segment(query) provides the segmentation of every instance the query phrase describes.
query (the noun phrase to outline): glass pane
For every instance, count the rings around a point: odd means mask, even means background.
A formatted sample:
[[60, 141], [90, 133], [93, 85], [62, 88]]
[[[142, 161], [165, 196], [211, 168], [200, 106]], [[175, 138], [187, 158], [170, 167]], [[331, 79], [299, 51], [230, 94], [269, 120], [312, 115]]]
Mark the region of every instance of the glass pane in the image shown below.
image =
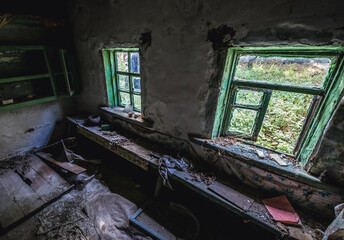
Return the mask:
[[132, 81], [133, 91], [138, 92], [140, 92], [141, 91], [140, 86], [140, 77], [132, 77]]
[[133, 95], [134, 101], [134, 108], [140, 111], [141, 111], [141, 96], [137, 95]]
[[312, 103], [313, 96], [304, 94], [279, 91], [273, 91], [270, 101], [263, 123], [261, 130], [257, 139], [256, 144], [286, 153], [292, 154], [299, 135], [301, 131], [303, 123], [308, 111], [311, 101]]
[[130, 104], [130, 94], [122, 92], [119, 92], [119, 97], [120, 105], [125, 106], [125, 105]]
[[126, 52], [116, 52], [116, 56], [117, 66], [116, 66], [118, 71], [127, 72], [128, 72], [128, 53]]
[[125, 75], [121, 75], [119, 74], [117, 75], [118, 79], [118, 86], [120, 90], [130, 91], [129, 90], [129, 76]]
[[309, 87], [314, 86], [319, 87], [323, 86], [324, 81], [329, 71], [331, 63], [331, 59], [326, 57], [320, 58], [290, 57], [264, 57], [254, 56], [241, 56], [236, 70], [235, 77], [237, 79], [264, 81], [268, 82], [301, 86], [305, 86]]
[[233, 113], [232, 111], [232, 116], [228, 130], [230, 132], [234, 132], [244, 134], [251, 135], [252, 130], [254, 125], [257, 112], [258, 111], [244, 109], [236, 108], [235, 107]]
[[243, 89], [238, 89], [236, 93], [236, 99], [235, 103], [237, 104], [244, 105], [256, 106], [260, 106], [263, 94], [265, 94], [261, 91], [255, 91]]
[[40, 74], [47, 74], [48, 72], [47, 66], [43, 50], [0, 50], [0, 78], [15, 77], [20, 76]]
[[130, 53], [131, 60], [130, 58], [131, 63], [131, 67], [130, 71], [133, 73], [139, 73], [140, 71], [139, 53], [135, 52], [137, 53]]

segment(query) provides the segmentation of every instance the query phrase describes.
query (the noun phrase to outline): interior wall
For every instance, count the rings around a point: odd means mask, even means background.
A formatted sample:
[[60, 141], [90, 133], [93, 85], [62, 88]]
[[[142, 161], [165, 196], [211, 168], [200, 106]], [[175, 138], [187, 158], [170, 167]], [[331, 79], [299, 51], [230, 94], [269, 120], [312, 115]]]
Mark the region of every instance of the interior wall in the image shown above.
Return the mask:
[[229, 1], [215, 0], [166, 1], [156, 0], [145, 1], [131, 0], [125, 1], [111, 0], [88, 1], [75, 1], [70, 6], [82, 84], [82, 91], [78, 101], [79, 111], [97, 112], [99, 106], [107, 104], [105, 80], [101, 49], [128, 46], [139, 46], [141, 51], [142, 99], [143, 116], [154, 121], [153, 129], [179, 138], [187, 139], [187, 134], [192, 133], [210, 137], [212, 130], [226, 50], [229, 46], [298, 45], [336, 45], [344, 43], [344, 17], [342, 13], [344, 9], [344, 2], [338, 1], [325, 2], [320, 0], [312, 1], [263, 1], [233, 0]]
[[[72, 114], [74, 107], [73, 99], [66, 99], [38, 104], [26, 107], [19, 108], [12, 110], [0, 112], [0, 159], [4, 159], [10, 156], [24, 152], [36, 147], [40, 147], [48, 143], [52, 138], [57, 139], [63, 135], [63, 124], [58, 123], [66, 115]], [[0, 27], [0, 45], [52, 45], [58, 46], [65, 42], [67, 35], [66, 31], [56, 28], [49, 28], [35, 24], [36, 25], [24, 24], [12, 24], [11, 22], [6, 25]]]
[[[129, 0], [125, 1], [115, 0], [82, 1], [74, 0], [69, 6], [73, 29], [82, 89], [77, 101], [79, 112], [100, 113], [99, 106], [107, 105], [105, 78], [101, 50], [105, 48], [126, 47], [139, 47], [141, 56], [142, 113], [145, 118], [151, 119], [154, 123], [153, 127], [149, 130], [119, 120], [115, 120], [108, 114], [104, 115], [114, 123], [152, 140], [169, 143], [173, 149], [187, 148], [188, 133], [200, 136], [211, 137], [224, 65], [228, 47], [235, 46], [333, 46], [344, 45], [344, 1], [287, 1], [283, 0], [269, 1], [232, 0], [228, 1], [218, 0], [189, 0], [171, 1], [153, 0], [147, 1]], [[340, 132], [331, 131], [329, 139], [341, 139]], [[321, 147], [319, 156], [326, 157], [326, 151]], [[261, 181], [265, 183], [265, 176], [263, 171]], [[342, 173], [333, 171], [339, 178]], [[337, 162], [340, 155], [333, 156]], [[339, 109], [337, 115], [344, 115]], [[326, 209], [327, 201], [322, 206]], [[333, 206], [327, 209], [332, 212]], [[223, 166], [223, 172], [228, 171]]]

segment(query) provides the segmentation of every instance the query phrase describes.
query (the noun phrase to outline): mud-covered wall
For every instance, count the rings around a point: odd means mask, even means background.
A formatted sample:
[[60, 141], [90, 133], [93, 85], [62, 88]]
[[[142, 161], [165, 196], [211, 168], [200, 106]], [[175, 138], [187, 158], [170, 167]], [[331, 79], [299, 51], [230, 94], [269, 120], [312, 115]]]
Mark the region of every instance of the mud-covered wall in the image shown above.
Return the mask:
[[[72, 99], [65, 99], [56, 101], [38, 104], [26, 107], [19, 108], [12, 110], [0, 112], [0, 160], [4, 159], [12, 155], [24, 152], [36, 147], [42, 146], [46, 144], [53, 138], [57, 139], [63, 134], [64, 124], [60, 121], [67, 115], [73, 113], [74, 105]], [[30, 24], [16, 23], [14, 21], [0, 27], [0, 45], [41, 45], [58, 46], [63, 43], [68, 36], [62, 29], [53, 27], [47, 27], [37, 24]]]
[[[177, 138], [186, 140], [189, 133], [210, 137], [212, 131], [227, 48], [231, 46], [297, 46], [344, 45], [344, 1], [291, 1], [279, 0], [273, 1], [225, 0], [183, 0], [173, 1], [151, 0], [147, 1], [131, 0], [97, 0], [76, 0], [69, 3], [70, 16], [74, 31], [74, 39], [77, 52], [78, 65], [81, 76], [81, 94], [78, 98], [78, 110], [82, 112], [97, 113], [100, 105], [107, 105], [106, 87], [101, 49], [120, 47], [139, 47], [141, 55], [142, 112], [144, 117], [155, 121], [152, 130]], [[339, 133], [333, 132], [329, 138], [336, 139]], [[152, 138], [160, 139], [154, 134], [150, 134]], [[143, 131], [142, 135], [147, 135], [147, 131]]]
[[142, 99], [143, 115], [154, 121], [153, 129], [181, 138], [186, 138], [188, 133], [195, 133], [210, 137], [213, 124], [221, 77], [227, 48], [232, 45], [253, 45], [257, 46], [268, 45], [335, 45], [344, 43], [344, 2], [338, 1], [325, 2], [320, 0], [314, 1], [237, 1], [207, 0], [173, 1], [150, 0], [146, 1], [130, 0], [126, 1], [112, 0], [102, 0], [75, 1], [69, 5], [82, 81], [82, 91], [78, 103], [80, 111], [96, 112], [99, 106], [107, 104], [105, 80], [101, 49], [128, 46], [139, 46], [141, 51]]

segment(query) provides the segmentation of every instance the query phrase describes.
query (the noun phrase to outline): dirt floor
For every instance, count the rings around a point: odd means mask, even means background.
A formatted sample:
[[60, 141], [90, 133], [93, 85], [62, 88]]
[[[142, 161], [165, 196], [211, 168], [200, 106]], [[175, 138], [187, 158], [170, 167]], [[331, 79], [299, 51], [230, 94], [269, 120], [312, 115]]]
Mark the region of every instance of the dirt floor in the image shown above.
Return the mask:
[[[101, 193], [114, 193], [123, 197], [133, 203], [139, 208], [148, 203], [154, 208], [153, 212], [163, 213], [167, 211], [171, 205], [180, 206], [197, 219], [197, 223], [193, 223], [193, 233], [197, 234], [196, 239], [204, 240], [239, 239], [276, 239], [271, 234], [244, 220], [231, 215], [175, 182], [172, 182], [174, 190], [163, 188], [158, 197], [154, 197], [155, 184], [157, 177], [157, 172], [146, 172], [126, 161], [94, 145], [95, 146], [84, 146], [94, 155], [100, 156], [102, 160], [101, 165], [87, 165], [89, 175], [95, 174], [96, 177], [88, 183], [83, 183], [77, 178], [67, 179], [76, 185], [74, 189], [55, 202], [11, 230], [0, 236], [0, 240], [15, 240], [19, 239], [24, 240], [39, 239], [100, 239], [100, 236], [96, 229], [94, 219], [88, 215], [84, 205], [95, 196]], [[169, 221], [160, 214], [161, 224], [177, 231], [178, 222]], [[137, 234], [131, 239], [150, 239], [144, 237], [144, 234]]]

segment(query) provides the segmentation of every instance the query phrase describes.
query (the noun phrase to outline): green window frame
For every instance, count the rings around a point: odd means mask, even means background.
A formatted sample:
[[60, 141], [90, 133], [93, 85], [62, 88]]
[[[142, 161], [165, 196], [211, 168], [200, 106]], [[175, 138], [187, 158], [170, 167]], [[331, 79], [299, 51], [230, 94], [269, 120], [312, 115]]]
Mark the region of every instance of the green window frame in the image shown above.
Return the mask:
[[[305, 120], [294, 150], [294, 154], [302, 166], [305, 165], [314, 152], [314, 150], [339, 100], [343, 95], [344, 84], [343, 69], [343, 59], [344, 47], [255, 47], [248, 47], [246, 48], [230, 48], [228, 51], [222, 82], [213, 131], [212, 137], [227, 136], [239, 137], [242, 139], [255, 141], [258, 135], [264, 121], [265, 114], [269, 105], [271, 94], [274, 90], [314, 95], [315, 96], [308, 110], [307, 116]], [[307, 86], [301, 86], [277, 83], [255, 80], [249, 80], [234, 78], [239, 61], [240, 56], [247, 56], [245, 55], [264, 57], [304, 57], [308, 58], [317, 57], [329, 57], [337, 59], [330, 66], [329, 72], [322, 86], [317, 87]], [[232, 121], [235, 120], [235, 112], [239, 112], [238, 108], [242, 111], [248, 111], [255, 112], [250, 120], [253, 125], [249, 132], [241, 132], [232, 127]], [[239, 91], [251, 91], [259, 95], [260, 99], [257, 103], [241, 103], [237, 98]]]
[[133, 110], [137, 112], [141, 112], [141, 92], [140, 59], [139, 48], [116, 48], [114, 49], [105, 49], [102, 51], [103, 55], [106, 82], [108, 99], [108, 103], [110, 107], [125, 107], [127, 104], [131, 104], [133, 106]]

